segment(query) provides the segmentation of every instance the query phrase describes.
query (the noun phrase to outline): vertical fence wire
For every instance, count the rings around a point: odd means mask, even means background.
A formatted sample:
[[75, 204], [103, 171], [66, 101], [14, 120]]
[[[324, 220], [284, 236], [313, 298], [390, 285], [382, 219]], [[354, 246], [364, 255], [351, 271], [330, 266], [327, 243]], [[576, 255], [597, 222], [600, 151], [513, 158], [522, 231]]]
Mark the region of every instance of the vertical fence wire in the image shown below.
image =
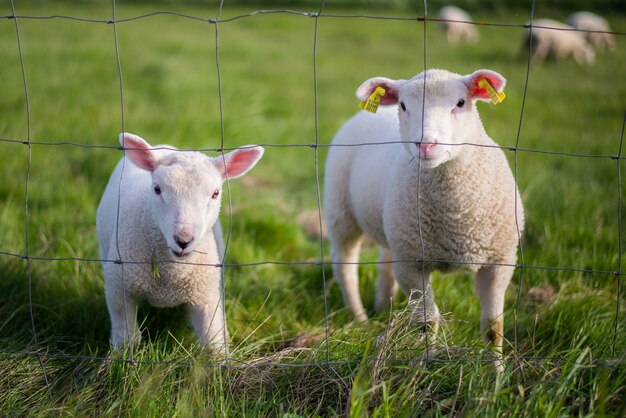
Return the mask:
[[[19, 23], [15, 11], [14, 0], [11, 0], [11, 11], [15, 26], [17, 42], [25, 100], [25, 105], [27, 128], [27, 138], [22, 143], [28, 146], [27, 167], [24, 192], [25, 192], [24, 202], [25, 220], [24, 226], [25, 240], [25, 253], [22, 258], [26, 260], [28, 281], [28, 291], [29, 313], [35, 351], [38, 355], [40, 349], [35, 321], [33, 297], [33, 286], [32, 263], [30, 256], [29, 238], [30, 234], [29, 227], [29, 196], [32, 162], [31, 125], [31, 116], [27, 77], [24, 60]], [[50, 384], [42, 356], [38, 356], [37, 358], [42, 371], [42, 374], [47, 388]]]
[[319, 124], [318, 67], [318, 61], [317, 57], [318, 49], [318, 41], [319, 19], [324, 10], [325, 0], [321, 0], [318, 12], [314, 17], [315, 21], [313, 47], [313, 81], [314, 103], [314, 117], [315, 145], [314, 149], [315, 177], [317, 200], [319, 229], [320, 242], [321, 270], [322, 290], [324, 295], [323, 304], [325, 343], [326, 361], [330, 364], [329, 331], [328, 314], [327, 291], [324, 256], [325, 256], [323, 230], [321, 189], [319, 171], [319, 147], [320, 143]]
[[[418, 231], [418, 240], [420, 244], [420, 252], [419, 256], [420, 260], [421, 280], [421, 295], [418, 295], [421, 299], [423, 307], [423, 332], [425, 344], [426, 359], [430, 358], [430, 344], [428, 336], [428, 297], [428, 288], [433, 285], [426, 276], [426, 260], [422, 228], [421, 209], [420, 199], [422, 186], [421, 182], [422, 176], [422, 158], [412, 158], [413, 161], [417, 160], [417, 175], [416, 194], [415, 199], [417, 219], [416, 219]], [[423, 0], [423, 5], [423, 46], [423, 85], [421, 109], [421, 136], [419, 144], [415, 145], [420, 147], [424, 139], [425, 106], [427, 90], [426, 89], [428, 73], [427, 72], [427, 21], [428, 15], [427, 0]]]
[[[135, 325], [136, 308], [131, 314], [132, 318], [128, 318], [129, 311], [128, 308], [128, 301], [126, 293], [126, 275], [125, 267], [120, 248], [119, 233], [119, 229], [121, 210], [121, 206], [122, 182], [126, 168], [126, 149], [124, 140], [122, 140], [120, 145], [123, 152], [123, 157], [121, 161], [121, 170], [118, 185], [118, 189], [116, 207], [116, 225], [115, 242], [117, 259], [113, 262], [120, 267], [121, 276], [121, 285], [124, 290], [122, 293], [122, 302], [124, 313], [124, 319], [125, 323], [124, 330], [124, 342], [128, 338], [133, 339], [136, 332]], [[111, 0], [111, 20], [108, 22], [112, 24], [119, 89], [119, 97], [121, 132], [121, 136], [126, 132], [125, 115], [124, 90], [122, 65], [119, 45], [118, 34], [116, 8], [116, 0]], [[128, 351], [128, 361], [134, 366], [134, 344], [129, 344]], [[133, 330], [129, 329], [129, 319], [131, 319], [133, 324]]]
[[[533, 39], [532, 35], [535, 3], [535, 0], [531, 0], [531, 4], [529, 22], [529, 40], [527, 62], [522, 101], [514, 151], [514, 174], [515, 184], [518, 185], [518, 153], [521, 134], [523, 123], [523, 119], [528, 89], [532, 58], [532, 49]], [[513, 191], [515, 198], [515, 218], [520, 258], [518, 283], [514, 313], [514, 349], [517, 357], [519, 349], [519, 335], [518, 318], [523, 282], [523, 277], [525, 262], [524, 258], [522, 234], [520, 230], [518, 208], [518, 194], [514, 189]]]
[[616, 354], [616, 345], [618, 336], [620, 332], [619, 325], [619, 319], [621, 300], [621, 286], [622, 264], [622, 203], [621, 205], [622, 198], [621, 163], [624, 135], [626, 124], [626, 111], [623, 118], [618, 153], [616, 157], [617, 175], [618, 186], [617, 189], [617, 233], [618, 247], [618, 267], [615, 273], [617, 289], [615, 314], [612, 347], [611, 354], [614, 358]]
[[[219, 23], [223, 8], [223, 0], [220, 0], [216, 16], [213, 23], [214, 27], [215, 45], [215, 64], [217, 81], [220, 131], [220, 157], [226, 168], [225, 151], [225, 130], [223, 108], [223, 90], [221, 73], [220, 50]], [[222, 323], [226, 325], [225, 310], [225, 263], [231, 236], [233, 220], [232, 213], [232, 196], [229, 177], [227, 171], [225, 170], [228, 201], [228, 227], [224, 244], [224, 252], [220, 261], [220, 299], [222, 319]], [[225, 325], [222, 331], [223, 339], [225, 343], [223, 348], [225, 359], [228, 359], [227, 330]]]

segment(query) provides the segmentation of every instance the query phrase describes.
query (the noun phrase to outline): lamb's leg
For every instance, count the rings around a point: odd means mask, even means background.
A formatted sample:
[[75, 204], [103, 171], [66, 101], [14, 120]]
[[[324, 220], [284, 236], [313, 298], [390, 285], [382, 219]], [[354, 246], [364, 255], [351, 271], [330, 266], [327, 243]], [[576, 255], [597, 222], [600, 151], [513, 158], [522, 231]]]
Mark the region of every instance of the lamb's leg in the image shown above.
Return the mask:
[[397, 292], [398, 287], [393, 270], [392, 257], [391, 251], [380, 246], [379, 253], [378, 276], [377, 282], [375, 306], [377, 311], [381, 311], [387, 307]]
[[[414, 321], [422, 326], [428, 326], [432, 337], [436, 336], [437, 331], [440, 318], [439, 310], [434, 299], [434, 293], [430, 281], [430, 271], [424, 271], [421, 264], [417, 263], [410, 263], [400, 262], [394, 264], [394, 269], [398, 283], [405, 294], [409, 295], [409, 303], [412, 309], [412, 317]], [[399, 256], [395, 259], [402, 259]]]
[[[514, 268], [511, 266], [493, 265], [481, 267], [476, 276], [476, 288], [480, 302], [481, 308], [481, 332], [485, 341], [492, 344], [494, 348], [501, 356], [502, 351], [504, 328], [503, 318], [504, 310], [504, 301], [505, 293], [513, 274]], [[496, 367], [498, 371], [503, 371], [503, 365], [499, 361]]]
[[448, 28], [447, 33], [447, 39], [449, 44], [454, 45], [457, 43], [457, 39], [455, 30], [452, 28]]
[[340, 287], [345, 305], [351, 309], [357, 321], [367, 321], [367, 316], [362, 303], [358, 286], [358, 269], [359, 253], [361, 248], [362, 238], [360, 237], [345, 243], [332, 245], [332, 253], [334, 277]]
[[533, 59], [538, 65], [544, 62], [546, 58], [547, 58], [550, 51], [549, 45], [547, 45], [545, 41], [541, 42], [536, 42], [539, 44], [537, 45], [533, 45], [534, 50], [533, 55]]
[[224, 310], [220, 302], [215, 304], [193, 305], [188, 306], [191, 321], [197, 336], [200, 344], [208, 346], [215, 354], [220, 354], [225, 352], [226, 344], [229, 339], [228, 331], [226, 325]]
[[111, 289], [110, 286], [105, 285], [105, 294], [107, 305], [111, 320], [111, 342], [114, 348], [120, 348], [127, 344], [138, 344], [141, 339], [141, 333], [138, 328], [136, 320], [137, 308], [137, 303], [133, 298], [128, 295], [124, 295], [123, 290], [119, 289]]

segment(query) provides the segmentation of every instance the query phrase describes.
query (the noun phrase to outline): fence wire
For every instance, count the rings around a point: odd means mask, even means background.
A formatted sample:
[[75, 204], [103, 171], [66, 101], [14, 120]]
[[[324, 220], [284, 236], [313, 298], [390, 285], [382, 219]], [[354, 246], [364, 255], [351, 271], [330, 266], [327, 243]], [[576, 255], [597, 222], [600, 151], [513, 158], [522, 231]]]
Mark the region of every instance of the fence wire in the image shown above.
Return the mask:
[[[423, 5], [423, 15], [414, 17], [335, 13], [325, 13], [325, 1], [321, 0], [317, 12], [306, 12], [290, 10], [258, 10], [230, 17], [222, 17], [223, 1], [219, 2], [216, 17], [209, 18], [171, 11], [158, 11], [125, 18], [117, 18], [116, 0], [111, 0], [111, 19], [95, 19], [66, 15], [21, 15], [16, 13], [14, 0], [11, 0], [11, 14], [0, 17], [14, 22], [23, 83], [27, 129], [26, 138], [0, 138], [0, 143], [23, 144], [28, 148], [27, 168], [24, 183], [25, 190], [24, 213], [25, 248], [23, 253], [0, 250], [0, 256], [24, 260], [27, 266], [29, 304], [34, 350], [13, 351], [0, 348], [0, 352], [8, 355], [33, 357], [39, 361], [45, 382], [49, 384], [44, 359], [65, 360], [117, 361], [133, 364], [172, 364], [191, 367], [194, 362], [180, 361], [147, 361], [134, 359], [132, 349], [127, 358], [103, 356], [69, 355], [48, 352], [38, 341], [33, 304], [32, 261], [55, 262], [70, 261], [88, 263], [149, 264], [154, 261], [138, 262], [122, 260], [118, 249], [118, 260], [102, 260], [98, 258], [33, 256], [29, 249], [29, 191], [33, 147], [71, 147], [120, 151], [124, 147], [107, 144], [89, 144], [70, 138], [43, 141], [31, 139], [31, 115], [27, 73], [24, 63], [24, 54], [19, 23], [23, 21], [64, 20], [112, 26], [119, 83], [119, 102], [121, 113], [121, 131], [126, 132], [123, 71], [118, 34], [118, 26], [158, 16], [202, 22], [213, 26], [215, 37], [215, 63], [219, 104], [220, 144], [218, 148], [179, 149], [179, 151], [217, 152], [224, 158], [225, 152], [234, 149], [226, 146], [220, 54], [220, 26], [266, 14], [290, 15], [314, 20], [314, 34], [312, 42], [312, 54], [315, 142], [307, 144], [297, 143], [286, 144], [266, 143], [258, 144], [267, 148], [281, 148], [308, 147], [314, 151], [316, 197], [320, 238], [320, 261], [291, 261], [269, 260], [254, 262], [229, 263], [227, 259], [228, 251], [219, 264], [194, 264], [201, 266], [236, 267], [254, 267], [267, 265], [306, 266], [320, 266], [324, 298], [325, 361], [309, 363], [291, 363], [271, 362], [272, 366], [292, 367], [337, 366], [360, 363], [364, 361], [381, 361], [401, 363], [414, 362], [415, 360], [380, 358], [375, 356], [331, 362], [331, 354], [325, 266], [343, 264], [325, 260], [325, 241], [322, 235], [322, 205], [319, 166], [320, 161], [319, 150], [332, 146], [350, 146], [367, 147], [382, 143], [362, 143], [354, 145], [333, 145], [320, 143], [318, 81], [319, 19], [354, 19], [414, 22], [423, 26], [423, 69], [427, 70], [427, 23], [453, 22], [489, 27], [503, 27], [532, 30], [536, 28], [558, 30], [582, 31], [578, 29], [551, 28], [546, 26], [533, 25], [534, 0], [531, 4], [529, 23], [519, 24], [450, 20], [432, 17], [427, 12], [427, 0]], [[573, 272], [588, 275], [600, 275], [617, 279], [617, 290], [612, 348], [612, 357], [616, 356], [615, 346], [620, 336], [619, 325], [622, 277], [626, 273], [622, 271], [621, 216], [621, 165], [626, 113], [623, 119], [617, 154], [589, 154], [520, 147], [520, 143], [532, 57], [529, 47], [523, 97], [515, 146], [489, 146], [513, 153], [513, 173], [517, 184], [519, 153], [534, 153], [572, 158], [612, 160], [616, 161], [618, 224], [617, 230], [618, 252], [618, 269], [614, 271], [564, 266], [526, 265], [519, 224], [517, 225], [520, 262], [514, 265], [498, 264], [493, 265], [513, 267], [520, 273], [514, 313], [519, 310], [524, 271], [532, 270]], [[367, 265], [410, 263], [443, 262], [459, 265], [474, 264], [458, 260], [427, 260], [422, 250], [421, 257], [414, 259], [383, 261], [362, 261], [354, 264]], [[426, 358], [418, 360], [426, 362], [477, 362], [476, 358], [459, 357], [444, 359], [429, 356], [428, 338], [426, 341]], [[228, 358], [226, 351], [226, 362], [208, 367], [230, 368], [265, 367], [258, 364], [248, 364], [240, 360]], [[225, 239], [226, 251], [230, 242], [233, 220], [230, 184], [227, 179], [228, 197], [228, 227]], [[563, 357], [520, 356], [516, 359], [525, 362], [565, 361]], [[623, 360], [597, 359], [597, 364], [607, 366], [623, 364]], [[611, 31], [584, 31], [624, 36], [625, 32]], [[517, 316], [514, 321], [515, 331], [514, 351], [518, 348]], [[464, 143], [446, 145], [461, 146], [486, 146], [481, 144]], [[222, 268], [222, 298], [225, 292]], [[492, 359], [477, 359], [483, 362], [492, 362]], [[400, 142], [389, 142], [381, 144], [395, 144]]]

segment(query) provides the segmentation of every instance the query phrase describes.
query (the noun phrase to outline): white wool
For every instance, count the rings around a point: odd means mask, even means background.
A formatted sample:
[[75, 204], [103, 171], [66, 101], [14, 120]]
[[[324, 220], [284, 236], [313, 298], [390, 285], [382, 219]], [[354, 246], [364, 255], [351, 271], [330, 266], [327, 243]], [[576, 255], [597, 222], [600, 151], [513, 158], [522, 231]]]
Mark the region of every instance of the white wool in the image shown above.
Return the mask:
[[591, 44], [600, 51], [608, 49], [613, 49], [615, 46], [615, 36], [611, 33], [611, 29], [605, 18], [588, 11], [580, 11], [569, 16], [567, 20], [568, 25], [581, 30], [591, 32], [580, 32], [587, 40]]
[[462, 41], [477, 42], [479, 38], [478, 32], [473, 24], [463, 22], [472, 22], [471, 16], [466, 11], [454, 6], [445, 6], [439, 10], [439, 19], [445, 20], [440, 22], [440, 25], [446, 34], [448, 42], [451, 44], [456, 44]]
[[161, 145], [153, 148], [140, 137], [130, 134], [122, 134], [119, 141], [126, 150], [126, 155], [117, 165], [104, 192], [97, 213], [97, 229], [105, 281], [105, 294], [112, 323], [111, 342], [114, 347], [140, 341], [141, 335], [136, 322], [137, 304], [144, 300], [157, 307], [169, 307], [184, 304], [188, 306], [192, 323], [200, 342], [219, 352], [224, 349], [228, 337], [222, 300], [220, 263], [223, 258], [224, 247], [222, 233], [218, 218], [221, 202], [221, 189], [226, 176], [236, 178], [254, 166], [264, 152], [259, 146], [236, 150], [223, 157], [211, 158], [199, 152], [179, 152], [173, 146]]
[[551, 58], [557, 60], [561, 60], [572, 57], [578, 64], [590, 64], [594, 62], [595, 58], [595, 53], [592, 47], [590, 46], [581, 32], [575, 31], [573, 27], [551, 19], [538, 19], [533, 21], [532, 33], [530, 28], [525, 29], [524, 42], [524, 47], [528, 48], [532, 39], [532, 56], [536, 63], [542, 63], [546, 58]]
[[388, 92], [383, 98], [396, 106], [381, 106], [376, 114], [360, 112], [344, 124], [333, 139], [327, 160], [325, 182], [325, 213], [334, 266], [334, 275], [342, 290], [344, 300], [359, 321], [367, 318], [359, 295], [357, 269], [358, 256], [362, 240], [367, 234], [381, 247], [380, 265], [376, 301], [377, 308], [381, 309], [396, 292], [395, 279], [405, 294], [416, 296], [414, 314], [423, 319], [436, 324], [439, 314], [429, 282], [430, 273], [436, 270], [446, 272], [460, 268], [476, 272], [478, 292], [482, 306], [481, 329], [496, 347], [501, 347], [504, 294], [514, 270], [518, 240], [524, 221], [522, 203], [513, 175], [503, 152], [485, 132], [475, 105], [476, 100], [488, 100], [487, 93], [476, 86], [481, 79], [489, 79], [500, 92], [507, 81], [494, 71], [482, 70], [463, 76], [443, 70], [430, 70], [407, 81], [376, 77], [365, 82], [356, 92], [362, 101], [379, 85]]

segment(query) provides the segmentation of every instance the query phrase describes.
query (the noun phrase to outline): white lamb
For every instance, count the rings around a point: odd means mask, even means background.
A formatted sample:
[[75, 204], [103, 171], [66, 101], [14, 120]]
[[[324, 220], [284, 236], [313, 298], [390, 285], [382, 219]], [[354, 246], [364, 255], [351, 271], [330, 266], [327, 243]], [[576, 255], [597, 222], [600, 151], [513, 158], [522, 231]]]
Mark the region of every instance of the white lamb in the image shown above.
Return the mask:
[[199, 152], [185, 152], [163, 145], [153, 148], [139, 136], [126, 133], [120, 135], [120, 142], [125, 151], [125, 157], [118, 163], [105, 190], [97, 212], [97, 229], [105, 281], [105, 294], [112, 324], [111, 341], [114, 347], [140, 342], [141, 335], [136, 322], [137, 304], [144, 300], [157, 307], [169, 307], [187, 303], [193, 326], [200, 342], [217, 352], [224, 349], [228, 339], [221, 289], [221, 261], [223, 257], [223, 245], [221, 229], [218, 222], [223, 182], [243, 175], [256, 164], [263, 154], [263, 148], [255, 146], [240, 148], [222, 156], [211, 158]]
[[591, 32], [582, 32], [583, 36], [587, 39], [588, 42], [601, 51], [608, 49], [613, 49], [615, 46], [615, 39], [608, 23], [604, 18], [588, 11], [582, 11], [571, 14], [566, 21], [569, 25], [577, 29]]
[[572, 56], [578, 64], [590, 64], [594, 62], [595, 58], [595, 53], [592, 47], [588, 43], [581, 32], [575, 31], [573, 27], [551, 19], [538, 19], [533, 22], [532, 33], [530, 28], [525, 29], [524, 40], [524, 48], [531, 46], [531, 37], [532, 39], [532, 55], [534, 60], [540, 64], [547, 58], [552, 58], [556, 60], [563, 60]]
[[507, 82], [499, 73], [484, 69], [464, 76], [441, 70], [428, 70], [406, 81], [377, 77], [365, 81], [356, 91], [357, 98], [365, 101], [378, 86], [386, 90], [377, 113], [360, 112], [344, 124], [332, 141], [327, 160], [325, 179], [325, 210], [335, 278], [341, 289], [345, 304], [350, 307], [357, 320], [364, 321], [367, 317], [359, 294], [357, 268], [361, 244], [366, 234], [380, 246], [380, 259], [375, 306], [379, 311], [394, 295], [398, 285], [415, 306], [413, 314], [420, 321], [428, 321], [436, 333], [439, 314], [430, 284], [430, 275], [435, 269], [444, 272], [464, 268], [476, 273], [476, 287], [481, 307], [481, 331], [499, 352], [502, 348], [504, 295], [515, 268], [518, 239], [524, 224], [523, 207], [516, 183], [503, 152], [485, 132], [475, 105], [476, 100], [488, 101], [490, 97], [481, 80], [486, 81], [499, 93]]
[[440, 25], [446, 34], [448, 42], [451, 44], [456, 44], [462, 41], [477, 42], [479, 38], [478, 32], [472, 23], [463, 23], [465, 22], [473, 22], [470, 16], [466, 11], [454, 6], [444, 6], [439, 12]]

